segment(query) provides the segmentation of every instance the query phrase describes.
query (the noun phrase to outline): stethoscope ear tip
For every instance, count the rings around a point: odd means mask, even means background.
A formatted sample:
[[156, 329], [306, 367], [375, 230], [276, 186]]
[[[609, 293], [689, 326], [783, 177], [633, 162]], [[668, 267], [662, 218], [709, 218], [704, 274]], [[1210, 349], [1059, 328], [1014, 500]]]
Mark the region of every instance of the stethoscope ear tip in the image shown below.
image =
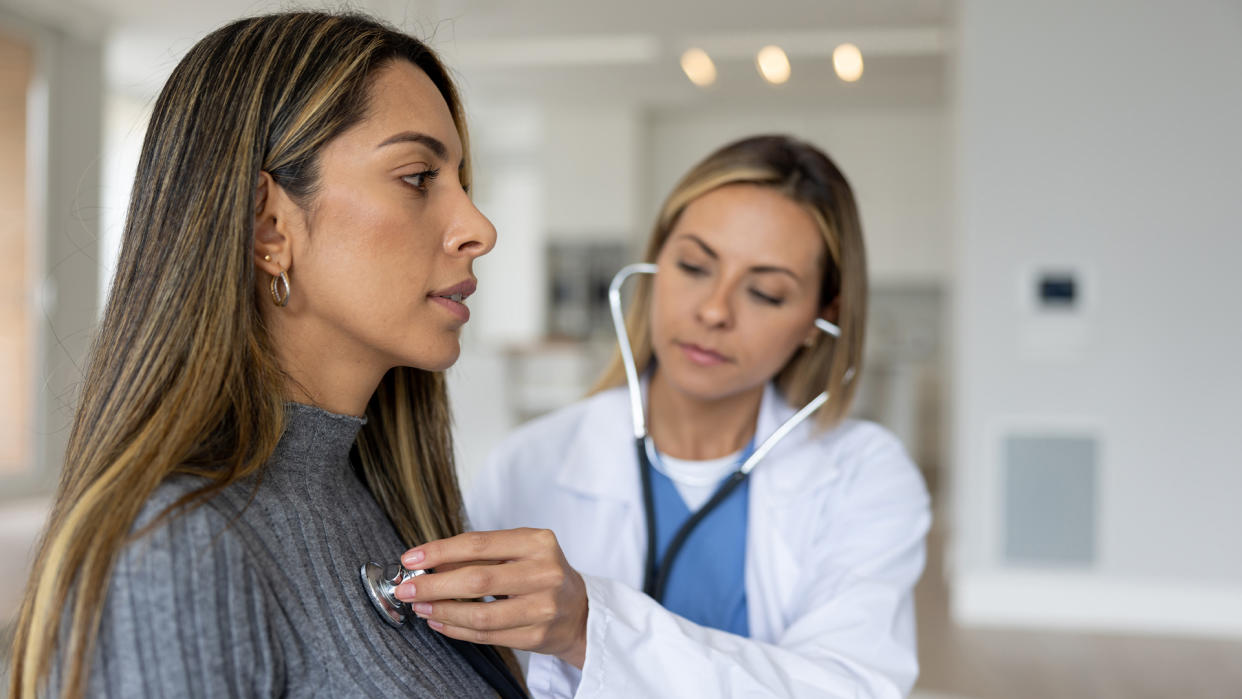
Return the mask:
[[816, 327], [835, 338], [839, 338], [841, 335], [840, 327], [822, 318], [816, 318], [814, 322]]

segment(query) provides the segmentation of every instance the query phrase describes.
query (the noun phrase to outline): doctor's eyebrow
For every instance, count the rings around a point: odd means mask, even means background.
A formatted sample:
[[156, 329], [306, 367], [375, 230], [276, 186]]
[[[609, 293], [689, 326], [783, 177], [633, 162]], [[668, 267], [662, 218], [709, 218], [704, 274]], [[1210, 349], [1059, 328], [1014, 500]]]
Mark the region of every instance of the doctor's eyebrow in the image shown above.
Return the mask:
[[[393, 135], [378, 144], [377, 150], [391, 145], [403, 143], [413, 143], [423, 145], [439, 160], [448, 160], [448, 149], [442, 141], [432, 136], [423, 133], [411, 131], [405, 131]], [[464, 161], [457, 166], [459, 170], [464, 168]]]
[[[779, 273], [787, 275], [796, 280], [801, 281], [799, 275], [789, 268], [775, 265], [758, 265], [750, 268], [750, 271], [756, 273]], [[715, 260], [720, 258], [715, 250], [699, 237], [692, 233], [683, 233], [678, 236], [689, 240], [697, 244], [705, 254]]]

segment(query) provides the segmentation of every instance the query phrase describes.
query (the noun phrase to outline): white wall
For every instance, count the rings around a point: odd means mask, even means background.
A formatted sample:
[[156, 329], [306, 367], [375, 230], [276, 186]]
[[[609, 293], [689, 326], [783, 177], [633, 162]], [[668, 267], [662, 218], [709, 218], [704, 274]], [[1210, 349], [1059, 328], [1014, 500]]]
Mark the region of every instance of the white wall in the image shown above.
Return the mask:
[[34, 304], [37, 364], [34, 390], [36, 447], [34, 470], [3, 481], [3, 498], [47, 493], [55, 486], [77, 399], [83, 362], [93, 336], [97, 313], [98, 225], [102, 123], [102, 52], [100, 40], [81, 28], [62, 28], [0, 10], [0, 20], [8, 29], [34, 44], [36, 52], [35, 78], [29, 95], [28, 132], [30, 226], [35, 248], [31, 256], [32, 278], [37, 281]]
[[936, 106], [890, 106], [835, 108], [829, 103], [820, 108], [802, 107], [778, 108], [762, 104], [747, 108], [720, 109], [710, 106], [665, 109], [651, 113], [645, 170], [643, 238], [664, 196], [690, 167], [713, 150], [737, 138], [762, 133], [787, 133], [807, 140], [825, 150], [849, 178], [860, 207], [868, 250], [870, 271], [874, 282], [939, 282], [945, 279], [949, 263], [949, 224], [950, 200], [947, 123], [943, 108]]
[[[1242, 527], [1242, 432], [1236, 424], [1242, 413], [1242, 276], [1237, 273], [1242, 256], [1242, 5], [1228, 0], [1198, 0], [1183, 3], [962, 0], [960, 9], [957, 119], [960, 233], [954, 247], [956, 343], [953, 404], [956, 524], [955, 612], [963, 621], [1242, 634], [1242, 559], [1235, 544]], [[1001, 518], [997, 447], [1003, 429], [1041, 425], [1092, 432], [1099, 438], [1096, 563], [1081, 570], [1006, 569], [997, 546]], [[1067, 266], [1081, 270], [1088, 309], [1075, 320], [1042, 322], [1026, 312], [1020, 289], [1034, 264]]]
[[547, 213], [547, 228], [551, 236], [609, 240], [624, 239], [645, 223], [637, 220], [640, 157], [642, 150], [638, 110], [632, 105], [589, 105], [551, 104], [544, 109], [547, 117], [544, 176], [546, 185], [544, 201]]
[[103, 147], [99, 246], [100, 250], [99, 269], [99, 303], [101, 312], [109, 291], [118, 260], [130, 196], [143, 141], [151, 114], [154, 98], [142, 98], [111, 90], [104, 96], [103, 119]]
[[496, 249], [475, 263], [480, 288], [471, 301], [472, 317], [463, 335], [463, 353], [448, 375], [450, 396], [457, 426], [457, 462], [464, 487], [490, 451], [516, 424], [521, 391], [513, 374], [518, 358], [535, 351], [542, 356], [560, 357], [541, 346], [546, 333], [547, 293], [546, 243], [552, 238], [624, 239], [634, 225], [638, 174], [638, 120], [634, 109], [616, 105], [585, 105], [544, 101], [488, 102], [467, 96], [476, 178], [475, 201], [497, 228]]
[[97, 282], [99, 271], [98, 217], [102, 139], [102, 45], [98, 40], [55, 34], [49, 44], [47, 175], [45, 272], [49, 286], [56, 291], [44, 300], [48, 323], [44, 327], [45, 362], [43, 370], [45, 449], [42, 462], [48, 472], [58, 474], [77, 398], [87, 352], [94, 337], [98, 311]]
[[30, 91], [27, 125], [27, 179], [32, 251], [30, 258], [35, 317], [36, 375], [30, 385], [30, 403], [34, 406], [35, 464], [28, 472], [0, 480], [0, 628], [13, 622], [36, 540], [50, 506], [47, 497], [57, 482], [81, 379], [80, 369], [93, 334], [97, 305], [98, 234], [97, 217], [100, 181], [102, 52], [98, 39], [81, 26], [60, 26], [0, 9], [0, 26], [36, 46], [35, 79]]
[[635, 226], [640, 145], [637, 112], [632, 108], [614, 105], [581, 105], [533, 101], [506, 104], [468, 103], [476, 173], [476, 202], [497, 228], [497, 248], [476, 263], [481, 285], [472, 305], [472, 318], [466, 336], [481, 345], [529, 344], [542, 340], [545, 332], [546, 278], [545, 246], [550, 238], [625, 239]]

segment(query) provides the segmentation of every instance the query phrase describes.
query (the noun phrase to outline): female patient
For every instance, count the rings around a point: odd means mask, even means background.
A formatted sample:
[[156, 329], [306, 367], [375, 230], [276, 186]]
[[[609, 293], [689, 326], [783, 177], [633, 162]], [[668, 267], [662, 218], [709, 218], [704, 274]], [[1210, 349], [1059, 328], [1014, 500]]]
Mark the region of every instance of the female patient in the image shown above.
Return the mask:
[[10, 688], [12, 696], [477, 696], [514, 693], [496, 651], [462, 648], [417, 623], [390, 629], [371, 608], [356, 577], [360, 564], [462, 529], [442, 371], [455, 361], [468, 311], [462, 301], [475, 290], [472, 261], [492, 249], [496, 232], [468, 198], [469, 162], [464, 118], [452, 83], [436, 56], [420, 42], [361, 17], [292, 12], [238, 21], [206, 37], [180, 62], [157, 100], [139, 163], [117, 275], [90, 359], [54, 508], [20, 614]]

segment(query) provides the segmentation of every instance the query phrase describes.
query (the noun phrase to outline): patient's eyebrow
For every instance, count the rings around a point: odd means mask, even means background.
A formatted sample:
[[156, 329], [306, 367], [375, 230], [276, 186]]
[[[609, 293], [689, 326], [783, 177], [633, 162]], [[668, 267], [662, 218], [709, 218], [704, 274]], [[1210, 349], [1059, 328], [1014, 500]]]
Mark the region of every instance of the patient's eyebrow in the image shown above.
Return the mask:
[[438, 139], [426, 134], [410, 131], [404, 131], [389, 137], [378, 145], [377, 149], [400, 143], [415, 143], [423, 145], [441, 160], [447, 159], [448, 152], [444, 143]]

